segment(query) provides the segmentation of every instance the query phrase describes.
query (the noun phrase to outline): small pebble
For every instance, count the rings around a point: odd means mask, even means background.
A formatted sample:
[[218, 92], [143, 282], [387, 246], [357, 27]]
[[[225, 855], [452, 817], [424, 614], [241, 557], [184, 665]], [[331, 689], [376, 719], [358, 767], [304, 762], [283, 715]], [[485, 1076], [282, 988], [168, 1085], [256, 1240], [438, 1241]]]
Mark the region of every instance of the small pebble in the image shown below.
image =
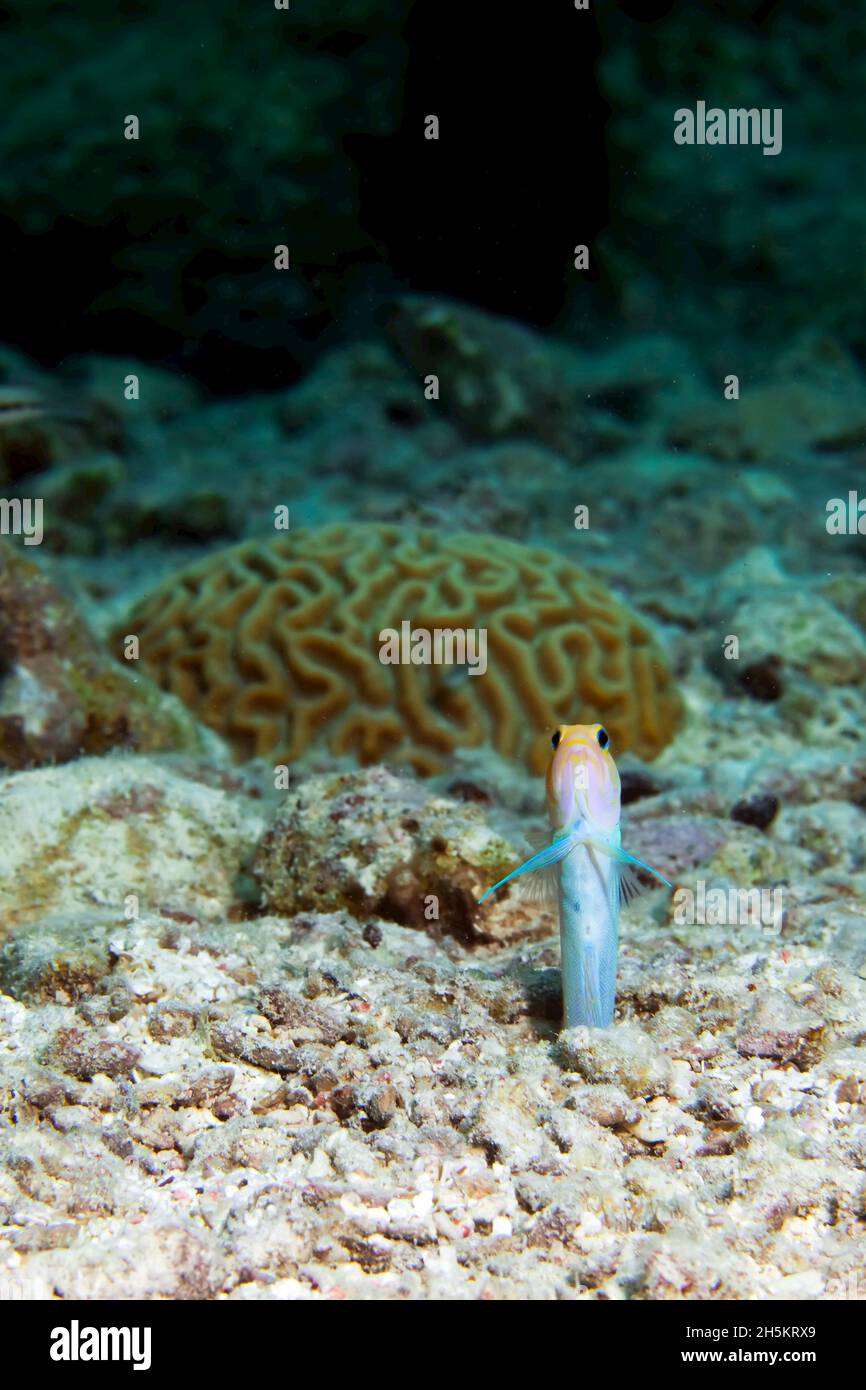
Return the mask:
[[771, 655], [744, 668], [738, 675], [738, 682], [752, 699], [764, 702], [775, 702], [784, 692], [784, 685], [780, 677], [781, 662], [779, 658]]
[[658, 783], [645, 771], [638, 769], [626, 770], [620, 772], [621, 790], [621, 803], [624, 807], [641, 799], [658, 795], [662, 789]]
[[733, 807], [730, 814], [732, 820], [764, 830], [771, 824], [779, 810], [779, 802], [777, 797], [771, 794], [757, 794], [757, 795], [737, 801]]

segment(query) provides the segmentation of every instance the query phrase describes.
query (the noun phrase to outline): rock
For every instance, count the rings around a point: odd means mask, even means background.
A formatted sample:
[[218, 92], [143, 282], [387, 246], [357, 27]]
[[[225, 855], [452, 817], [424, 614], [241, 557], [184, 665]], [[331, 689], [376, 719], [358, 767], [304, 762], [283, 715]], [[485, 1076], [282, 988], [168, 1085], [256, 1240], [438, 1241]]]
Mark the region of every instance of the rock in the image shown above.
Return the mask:
[[187, 1005], [168, 1000], [152, 1008], [147, 1025], [150, 1036], [158, 1042], [170, 1042], [173, 1038], [189, 1036], [196, 1025], [196, 1012]]
[[638, 1103], [621, 1087], [615, 1085], [602, 1083], [589, 1086], [571, 1096], [568, 1103], [599, 1125], [609, 1129], [634, 1124], [641, 1113]]
[[111, 945], [111, 936], [118, 930], [118, 919], [106, 913], [92, 912], [87, 914], [44, 917], [19, 929], [0, 949], [0, 987], [13, 998], [35, 1002], [52, 1000], [73, 1001], [89, 997], [113, 969], [117, 956]]
[[811, 445], [817, 450], [830, 451], [853, 448], [866, 442], [866, 400], [861, 390], [844, 393], [816, 382], [783, 380], [759, 385], [744, 393], [740, 400], [732, 402], [716, 401], [686, 408], [670, 423], [667, 443], [728, 461], [749, 462], [789, 462], [791, 455]]
[[140, 1053], [138, 1049], [122, 1043], [99, 1038], [94, 1030], [63, 1028], [56, 1033], [46, 1053], [46, 1062], [79, 1079], [88, 1081], [100, 1073], [110, 1077], [128, 1075], [139, 1059]]
[[10, 543], [0, 543], [0, 765], [15, 769], [65, 762], [87, 754], [101, 754], [115, 748], [143, 751], [176, 750], [214, 753], [219, 745], [175, 698], [160, 691], [132, 666], [127, 670], [106, 658], [72, 603], [33, 560], [19, 553]]
[[777, 815], [779, 808], [778, 798], [771, 794], [765, 793], [743, 799], [735, 803], [731, 810], [731, 819], [740, 823], [751, 825], [762, 830], [767, 829]]
[[681, 1110], [664, 1097], [659, 1096], [653, 1099], [642, 1109], [637, 1119], [629, 1127], [630, 1133], [643, 1143], [650, 1145], [664, 1143], [672, 1139], [683, 1124], [684, 1117]]
[[211, 1108], [214, 1102], [224, 1097], [231, 1087], [235, 1073], [232, 1067], [213, 1066], [205, 1069], [197, 1074], [186, 1088], [178, 1093], [173, 1099], [173, 1104], [178, 1107]]
[[736, 672], [736, 678], [739, 684], [751, 698], [768, 703], [778, 700], [784, 692], [785, 687], [782, 675], [782, 661], [776, 654], [769, 654], [758, 660], [751, 662]]
[[640, 800], [658, 795], [661, 789], [659, 783], [649, 773], [642, 769], [624, 769], [620, 771], [621, 791], [621, 805], [625, 806]]
[[821, 684], [857, 682], [866, 672], [866, 639], [858, 628], [818, 595], [805, 593], [758, 597], [743, 603], [732, 618], [732, 629], [751, 639], [753, 634], [772, 631], [775, 649], [784, 663]]
[[483, 814], [473, 805], [430, 794], [423, 784], [377, 767], [364, 772], [311, 778], [287, 798], [251, 861], [267, 911], [291, 914], [303, 911], [349, 910], [355, 918], [381, 917], [437, 935], [444, 932], [466, 941], [516, 937], [528, 931], [528, 913], [507, 899], [478, 907], [478, 897], [520, 862], [516, 850], [488, 827]]
[[375, 1081], [364, 1086], [358, 1087], [355, 1092], [357, 1104], [365, 1113], [371, 1124], [378, 1126], [385, 1126], [393, 1119], [397, 1111], [399, 1097], [396, 1089], [391, 1081]]
[[[692, 869], [709, 862], [726, 843], [731, 833], [723, 822], [707, 816], [695, 815], [688, 816], [638, 815], [631, 822], [628, 841], [628, 851], [673, 880]], [[659, 880], [641, 873], [641, 878], [650, 886], [657, 886]]]
[[470, 434], [486, 438], [528, 435], [568, 457], [585, 458], [591, 436], [577, 390], [570, 380], [565, 352], [558, 353], [544, 338], [521, 326], [460, 303], [406, 294], [398, 302], [389, 322], [389, 332], [421, 380], [431, 373], [441, 377], [441, 408], [452, 414]]
[[[0, 936], [23, 923], [48, 923], [44, 951], [35, 932], [23, 939], [6, 964], [12, 978], [28, 990], [62, 986], [64, 971], [69, 984], [104, 970], [105, 945], [112, 931], [121, 939], [135, 916], [174, 911], [188, 925], [226, 913], [233, 900], [237, 872], [264, 825], [263, 809], [254, 801], [203, 785], [146, 758], [126, 756], [109, 759], [90, 758], [0, 779]], [[56, 970], [49, 967], [48, 952], [56, 952]]]
[[251, 1033], [240, 1023], [216, 1021], [210, 1027], [211, 1044], [217, 1056], [239, 1060], [254, 1066], [283, 1075], [291, 1075], [299, 1070], [300, 1064], [297, 1050], [292, 1043], [274, 1041], [267, 1037]]
[[[809, 590], [796, 577], [784, 575], [765, 550], [756, 549], [723, 576], [708, 605], [708, 616], [722, 636], [714, 637], [708, 649], [710, 662], [732, 680], [739, 679], [757, 699], [776, 699], [784, 685], [784, 670], [795, 671], [822, 685], [856, 682], [866, 674], [866, 639], [857, 626], [817, 593]], [[723, 635], [735, 635], [739, 642], [739, 660], [719, 660]], [[768, 634], [772, 634], [772, 651], [767, 651]]]
[[609, 1030], [581, 1027], [564, 1030], [558, 1039], [558, 1052], [564, 1067], [579, 1072], [589, 1083], [619, 1086], [632, 1098], [672, 1095], [674, 1086], [674, 1070], [669, 1060], [657, 1050], [644, 1030], [633, 1024], [624, 1024]]
[[351, 1038], [354, 1031], [333, 1012], [319, 1008], [308, 1000], [279, 986], [272, 986], [262, 991], [257, 1001], [259, 1012], [272, 1024], [295, 1042], [323, 1042], [332, 1045], [341, 1040]]
[[762, 992], [753, 1005], [737, 1037], [737, 1049], [742, 1055], [772, 1059], [780, 1063], [793, 1063], [803, 1066], [809, 1065], [822, 1055], [826, 1029], [817, 1015], [797, 1004], [782, 990], [770, 989]]

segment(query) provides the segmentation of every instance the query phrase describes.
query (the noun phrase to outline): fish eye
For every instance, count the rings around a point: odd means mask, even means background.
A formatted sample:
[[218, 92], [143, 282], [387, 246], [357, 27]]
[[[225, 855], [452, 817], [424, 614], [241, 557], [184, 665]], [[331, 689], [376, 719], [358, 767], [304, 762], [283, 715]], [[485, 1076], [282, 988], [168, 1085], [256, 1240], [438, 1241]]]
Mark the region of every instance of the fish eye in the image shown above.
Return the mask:
[[554, 750], [558, 749], [561, 739], [561, 730], [556, 730], [552, 736], [551, 741], [551, 745]]
[[602, 726], [597, 733], [597, 741], [602, 749], [607, 749], [609, 745], [610, 740], [606, 730]]

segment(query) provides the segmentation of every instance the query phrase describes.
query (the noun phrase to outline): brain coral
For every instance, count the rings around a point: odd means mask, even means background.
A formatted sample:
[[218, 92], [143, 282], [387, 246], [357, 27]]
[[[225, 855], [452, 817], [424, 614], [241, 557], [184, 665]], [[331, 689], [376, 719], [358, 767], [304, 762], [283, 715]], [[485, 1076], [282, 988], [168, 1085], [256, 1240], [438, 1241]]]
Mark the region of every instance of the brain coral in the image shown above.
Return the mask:
[[[556, 723], [604, 719], [617, 746], [651, 758], [669, 741], [680, 718], [681, 703], [664, 660], [643, 624], [597, 581], [556, 554], [489, 536], [410, 531], [372, 524], [340, 524], [226, 549], [169, 580], [138, 605], [117, 637], [136, 632], [144, 665], [157, 681], [187, 702], [205, 722], [228, 738], [239, 756], [268, 755], [289, 763], [322, 739], [335, 754], [355, 755], [363, 764], [387, 759], [411, 763], [422, 775], [437, 771], [454, 748], [487, 744], [541, 772], [548, 759], [550, 730]], [[487, 672], [474, 675], [455, 665], [389, 665], [379, 662], [380, 629], [399, 628], [405, 619], [415, 628], [487, 629]]]

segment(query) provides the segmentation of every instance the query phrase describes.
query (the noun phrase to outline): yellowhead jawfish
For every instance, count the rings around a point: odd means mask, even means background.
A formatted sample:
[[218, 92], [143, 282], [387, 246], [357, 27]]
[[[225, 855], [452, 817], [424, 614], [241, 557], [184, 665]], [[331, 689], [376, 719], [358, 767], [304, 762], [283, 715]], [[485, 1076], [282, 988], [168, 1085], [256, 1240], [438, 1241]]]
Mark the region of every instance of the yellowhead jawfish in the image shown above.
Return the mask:
[[554, 880], [559, 912], [565, 1026], [610, 1026], [614, 1015], [620, 900], [635, 886], [629, 869], [640, 866], [670, 886], [668, 879], [621, 848], [620, 819], [620, 778], [610, 750], [610, 740], [604, 727], [597, 724], [561, 726], [552, 737], [554, 753], [546, 775], [547, 799], [552, 838], [550, 844], [488, 890], [480, 901], [516, 877], [538, 871], [548, 871]]

